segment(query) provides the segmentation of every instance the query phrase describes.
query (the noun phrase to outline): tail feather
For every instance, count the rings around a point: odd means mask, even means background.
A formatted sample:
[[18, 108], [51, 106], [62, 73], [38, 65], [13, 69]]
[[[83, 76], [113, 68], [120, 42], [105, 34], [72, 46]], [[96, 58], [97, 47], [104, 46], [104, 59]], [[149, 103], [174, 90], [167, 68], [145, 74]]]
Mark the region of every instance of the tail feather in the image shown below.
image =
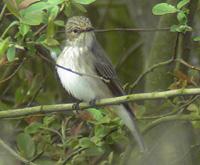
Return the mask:
[[125, 107], [124, 105], [117, 105], [113, 107], [118, 111], [116, 111], [118, 116], [119, 116], [127, 127], [128, 127], [136, 141], [142, 153], [143, 152], [145, 151], [145, 147], [143, 138], [140, 133], [135, 121], [135, 117], [133, 113], [126, 108]]

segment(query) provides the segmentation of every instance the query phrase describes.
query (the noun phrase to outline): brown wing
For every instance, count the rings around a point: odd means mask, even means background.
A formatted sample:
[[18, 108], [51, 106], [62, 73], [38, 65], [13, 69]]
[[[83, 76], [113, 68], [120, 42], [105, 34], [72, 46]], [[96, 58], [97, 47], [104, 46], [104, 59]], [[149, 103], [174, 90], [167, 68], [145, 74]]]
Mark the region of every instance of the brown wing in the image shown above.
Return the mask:
[[106, 79], [110, 80], [110, 82], [105, 82], [109, 87], [113, 94], [113, 96], [120, 96], [125, 94], [122, 88], [122, 86], [113, 67], [110, 61], [107, 57], [106, 54], [102, 48], [98, 43], [99, 42], [94, 42], [91, 50], [94, 55], [95, 53], [95, 61], [94, 65], [99, 76], [100, 76]]
[[[102, 78], [108, 79], [111, 81], [109, 82], [104, 82], [106, 83], [113, 94], [113, 96], [120, 96], [125, 95], [125, 93], [119, 80], [111, 62], [110, 61], [107, 57], [106, 54], [103, 49], [98, 43], [97, 41], [93, 43], [92, 50], [91, 50], [94, 55], [95, 53], [95, 63], [94, 65], [99, 76], [104, 77]], [[129, 112], [134, 116], [134, 115], [131, 109], [132, 109], [131, 106], [127, 103], [122, 104], [124, 105]]]

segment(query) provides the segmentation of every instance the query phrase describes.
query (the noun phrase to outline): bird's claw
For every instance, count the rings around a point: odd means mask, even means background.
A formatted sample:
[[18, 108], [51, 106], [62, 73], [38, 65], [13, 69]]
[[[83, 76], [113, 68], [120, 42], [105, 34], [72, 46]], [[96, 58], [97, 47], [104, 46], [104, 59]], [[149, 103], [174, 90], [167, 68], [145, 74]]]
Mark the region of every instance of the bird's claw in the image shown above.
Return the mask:
[[94, 99], [92, 99], [89, 103], [92, 107], [97, 108], [98, 108], [96, 105], [97, 100], [99, 99], [96, 98]]
[[78, 103], [74, 103], [72, 106], [73, 109], [76, 110], [80, 110], [80, 102], [76, 102]]

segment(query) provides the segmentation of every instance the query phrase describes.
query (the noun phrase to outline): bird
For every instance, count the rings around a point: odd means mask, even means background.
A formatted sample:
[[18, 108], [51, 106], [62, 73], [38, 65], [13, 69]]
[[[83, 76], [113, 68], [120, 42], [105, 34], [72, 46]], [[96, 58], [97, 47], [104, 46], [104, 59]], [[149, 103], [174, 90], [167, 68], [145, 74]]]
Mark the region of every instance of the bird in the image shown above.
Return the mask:
[[[115, 97], [125, 95], [123, 88], [111, 62], [106, 53], [97, 40], [95, 34], [94, 29], [88, 17], [82, 16], [73, 16], [68, 18], [67, 22], [65, 26], [65, 36], [66, 40], [62, 51], [58, 57], [56, 61], [57, 66], [56, 67], [57, 73], [62, 85], [66, 91], [78, 100], [90, 102], [97, 99]], [[142, 136], [137, 126], [135, 116], [129, 103], [124, 103], [120, 105], [112, 105], [113, 111], [121, 118], [124, 123], [128, 128], [135, 139], [140, 149], [143, 153], [145, 149], [144, 141]], [[69, 70], [63, 69], [63, 67], [68, 69]]]

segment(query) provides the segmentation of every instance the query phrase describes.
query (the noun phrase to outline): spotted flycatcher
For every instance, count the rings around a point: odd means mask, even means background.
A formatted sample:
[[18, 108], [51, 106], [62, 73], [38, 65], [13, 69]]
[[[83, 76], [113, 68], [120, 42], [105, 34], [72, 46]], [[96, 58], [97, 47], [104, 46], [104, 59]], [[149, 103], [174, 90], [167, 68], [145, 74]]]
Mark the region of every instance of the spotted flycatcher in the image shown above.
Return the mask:
[[[81, 73], [81, 75], [68, 71], [67, 70], [57, 66], [57, 71], [60, 79], [63, 86], [71, 95], [80, 100], [87, 101], [89, 102], [96, 99], [113, 97], [116, 96], [121, 96], [125, 94], [119, 81], [115, 71], [110, 61], [107, 57], [106, 54], [96, 39], [93, 26], [88, 18], [81, 16], [75, 16], [70, 18], [69, 18], [66, 24], [66, 43], [64, 48], [57, 60], [57, 64], [64, 67], [76, 72]], [[121, 105], [116, 105], [112, 106], [114, 111], [119, 115], [125, 124], [129, 129], [136, 140], [141, 150], [144, 151], [144, 145], [143, 140], [136, 125], [135, 118], [130, 105], [128, 103], [124, 103]]]

